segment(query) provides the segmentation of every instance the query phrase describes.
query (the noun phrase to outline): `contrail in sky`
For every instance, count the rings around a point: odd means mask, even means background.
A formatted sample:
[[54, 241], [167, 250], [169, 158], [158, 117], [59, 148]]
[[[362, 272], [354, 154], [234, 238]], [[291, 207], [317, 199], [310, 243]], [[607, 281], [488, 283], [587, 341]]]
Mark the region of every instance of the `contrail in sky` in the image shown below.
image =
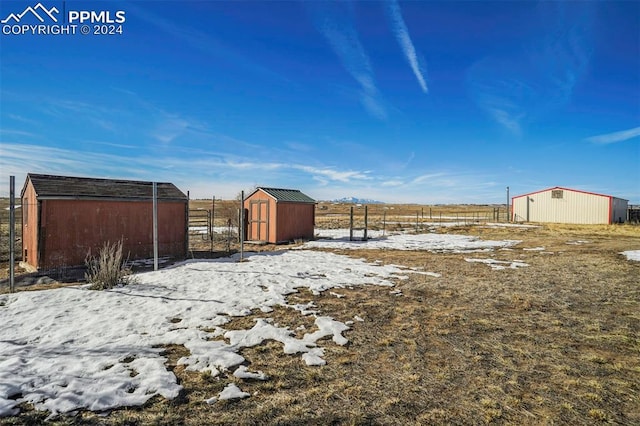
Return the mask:
[[409, 35], [408, 29], [402, 16], [398, 2], [394, 0], [387, 3], [389, 16], [392, 23], [392, 30], [396, 37], [410, 66], [414, 73], [423, 92], [427, 94], [428, 88], [424, 76], [418, 61], [415, 48]]

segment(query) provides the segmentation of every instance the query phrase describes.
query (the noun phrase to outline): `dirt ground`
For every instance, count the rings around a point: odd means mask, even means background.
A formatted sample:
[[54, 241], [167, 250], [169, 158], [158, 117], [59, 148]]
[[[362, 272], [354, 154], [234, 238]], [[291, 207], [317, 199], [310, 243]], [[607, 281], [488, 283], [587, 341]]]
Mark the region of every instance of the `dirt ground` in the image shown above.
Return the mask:
[[[390, 293], [389, 288], [371, 286], [333, 291], [341, 298], [326, 292], [316, 296], [304, 291], [289, 296], [289, 303], [314, 302], [321, 313], [345, 322], [361, 316], [344, 335], [350, 343], [342, 347], [324, 341], [326, 366], [308, 367], [295, 355], [283, 355], [281, 343], [271, 342], [241, 351], [253, 371], [260, 370], [270, 376], [267, 382], [236, 379], [231, 374], [212, 379], [210, 375], [185, 371], [176, 361], [188, 351], [182, 346], [166, 347], [167, 367], [176, 374], [185, 391], [173, 401], [154, 396], [145, 406], [115, 410], [105, 417], [89, 412], [52, 419], [51, 424], [192, 424], [283, 424], [374, 424], [395, 425], [418, 424], [640, 424], [640, 262], [629, 261], [619, 252], [640, 249], [640, 226], [596, 226], [548, 225], [534, 228], [503, 228], [468, 226], [442, 229], [438, 232], [475, 235], [485, 239], [515, 239], [523, 241], [511, 251], [466, 254], [436, 253], [425, 251], [366, 250], [335, 251], [344, 255], [440, 273], [441, 277], [413, 274], [396, 282], [401, 294]], [[313, 328], [313, 319], [287, 308], [278, 308], [272, 316], [281, 326]], [[231, 381], [253, 396], [243, 400], [208, 405], [203, 400], [218, 393]], [[484, 264], [466, 262], [465, 257], [522, 260], [530, 266], [496, 271]], [[48, 416], [24, 406], [20, 416], [0, 419], [1, 424], [38, 424]], [[238, 318], [224, 326], [228, 329], [250, 327], [259, 314]]]

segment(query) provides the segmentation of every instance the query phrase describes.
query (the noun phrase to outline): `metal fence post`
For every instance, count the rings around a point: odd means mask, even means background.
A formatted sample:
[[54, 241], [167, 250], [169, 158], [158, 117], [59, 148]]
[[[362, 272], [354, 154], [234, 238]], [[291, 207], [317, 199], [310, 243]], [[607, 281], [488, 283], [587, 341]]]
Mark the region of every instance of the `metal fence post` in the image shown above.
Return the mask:
[[368, 239], [368, 230], [367, 232], [368, 224], [368, 207], [366, 204], [364, 207], [364, 232], [363, 241], [367, 241]]
[[241, 193], [240, 217], [240, 223], [239, 221], [240, 227], [239, 231], [240, 239], [240, 260], [242, 263], [244, 256], [244, 241], [245, 237], [244, 232], [244, 220], [245, 216], [244, 211], [244, 189]]
[[10, 204], [9, 209], [10, 213], [9, 226], [9, 249], [10, 253], [9, 270], [10, 292], [14, 293], [15, 289], [15, 270], [14, 272], [15, 264], [15, 176], [10, 176]]
[[385, 236], [386, 226], [386, 210], [384, 210], [383, 213], [383, 231], [382, 235]]
[[506, 222], [510, 222], [511, 221], [510, 214], [509, 195], [509, 186], [507, 186], [506, 189], [507, 196], [506, 205]]
[[354, 210], [352, 205], [350, 208], [350, 229], [349, 240], [352, 241], [353, 241], [353, 216]]
[[158, 217], [157, 219], [158, 214], [157, 193], [157, 182], [153, 182], [153, 240], [154, 262], [154, 271], [158, 271]]
[[215, 225], [215, 196], [212, 196], [212, 209], [210, 213], [209, 235], [210, 241], [210, 252], [213, 252], [214, 231]]

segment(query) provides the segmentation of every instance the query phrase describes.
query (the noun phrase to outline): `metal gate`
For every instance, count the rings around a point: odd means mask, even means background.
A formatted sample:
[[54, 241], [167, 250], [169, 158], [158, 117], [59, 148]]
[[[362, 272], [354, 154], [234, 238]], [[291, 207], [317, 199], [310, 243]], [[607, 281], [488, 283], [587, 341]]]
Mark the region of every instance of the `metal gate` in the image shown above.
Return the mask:
[[248, 224], [248, 231], [247, 240], [254, 241], [269, 241], [269, 204], [268, 200], [252, 200], [249, 204], [249, 210], [248, 215], [249, 219]]

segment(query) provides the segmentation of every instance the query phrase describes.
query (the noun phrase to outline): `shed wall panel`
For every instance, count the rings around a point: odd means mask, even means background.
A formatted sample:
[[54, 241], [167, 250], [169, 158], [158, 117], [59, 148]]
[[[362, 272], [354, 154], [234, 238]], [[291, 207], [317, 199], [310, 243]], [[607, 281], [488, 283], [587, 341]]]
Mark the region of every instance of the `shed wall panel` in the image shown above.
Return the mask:
[[276, 204], [278, 205], [278, 229], [277, 242], [289, 241], [296, 239], [312, 239], [314, 235], [314, 224], [315, 204], [285, 203], [281, 202]]
[[38, 203], [32, 183], [28, 182], [22, 195], [21, 204], [21, 208], [23, 217], [22, 226], [22, 248], [23, 246], [22, 260], [27, 263], [37, 268], [38, 264]]
[[[40, 268], [82, 265], [88, 252], [96, 254], [105, 242], [123, 241], [123, 251], [125, 256], [129, 255], [130, 259], [153, 258], [153, 209], [151, 201], [100, 201], [78, 200], [42, 200], [40, 231]], [[185, 202], [159, 202], [158, 207], [158, 256], [184, 257], [186, 244], [186, 211]]]
[[[249, 219], [251, 220], [252, 216], [258, 214], [251, 211], [252, 206], [252, 202], [259, 201], [266, 201], [268, 205], [267, 209], [268, 213], [266, 216], [268, 223], [265, 225], [261, 224], [259, 228], [251, 223], [247, 224], [247, 232], [246, 239], [250, 241], [263, 241], [272, 243], [276, 243], [276, 236], [277, 224], [276, 220], [277, 216], [276, 207], [277, 204], [273, 198], [267, 194], [261, 191], [257, 191], [245, 200], [245, 209], [247, 210]], [[253, 206], [255, 207], [258, 205], [254, 203]], [[266, 236], [265, 233], [265, 229], [266, 227]]]
[[628, 218], [628, 201], [620, 198], [612, 197], [612, 217], [611, 219], [613, 223], [618, 223], [627, 222]]

